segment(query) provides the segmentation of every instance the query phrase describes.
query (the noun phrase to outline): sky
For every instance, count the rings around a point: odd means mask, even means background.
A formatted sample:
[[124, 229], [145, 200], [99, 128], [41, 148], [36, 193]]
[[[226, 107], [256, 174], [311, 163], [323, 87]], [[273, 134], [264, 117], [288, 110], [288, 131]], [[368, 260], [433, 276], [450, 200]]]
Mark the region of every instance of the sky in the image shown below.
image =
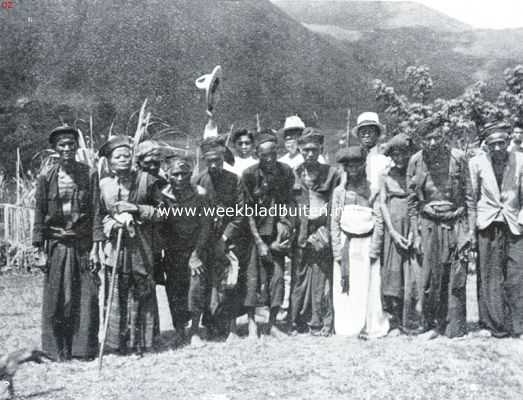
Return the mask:
[[523, 28], [523, 0], [460, 0], [413, 0], [442, 12], [475, 28], [488, 29]]

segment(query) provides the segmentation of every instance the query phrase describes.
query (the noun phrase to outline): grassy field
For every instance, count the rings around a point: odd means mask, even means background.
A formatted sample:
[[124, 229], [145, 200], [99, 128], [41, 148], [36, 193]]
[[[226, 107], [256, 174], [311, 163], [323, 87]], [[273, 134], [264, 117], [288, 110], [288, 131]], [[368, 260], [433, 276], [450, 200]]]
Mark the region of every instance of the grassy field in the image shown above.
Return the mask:
[[[174, 350], [165, 347], [163, 351], [140, 358], [113, 356], [104, 357], [104, 371], [98, 375], [96, 362], [72, 362], [64, 364], [24, 365], [14, 380], [21, 399], [197, 399], [201, 400], [300, 399], [460, 399], [523, 399], [523, 339], [484, 339], [473, 332], [467, 338], [458, 340], [440, 339], [429, 341], [403, 336], [370, 341], [337, 337], [327, 338], [300, 336], [279, 341], [269, 338], [253, 343], [245, 339], [230, 345], [223, 343], [210, 343], [202, 349], [185, 348]], [[39, 345], [40, 307], [41, 297], [41, 275], [10, 275], [0, 275], [0, 352], [13, 350], [20, 347]], [[469, 303], [470, 326], [474, 329], [477, 312], [474, 300], [475, 280], [469, 279]], [[164, 339], [169, 339], [171, 332], [164, 332]]]

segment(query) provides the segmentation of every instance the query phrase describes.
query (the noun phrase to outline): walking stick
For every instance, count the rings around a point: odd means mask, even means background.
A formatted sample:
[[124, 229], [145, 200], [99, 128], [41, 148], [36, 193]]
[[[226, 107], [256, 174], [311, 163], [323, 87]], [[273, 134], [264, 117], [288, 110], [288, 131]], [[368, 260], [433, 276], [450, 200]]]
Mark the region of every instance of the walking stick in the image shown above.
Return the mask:
[[119, 228], [118, 231], [116, 250], [115, 260], [111, 276], [111, 279], [107, 304], [107, 308], [105, 316], [103, 329], [101, 341], [100, 346], [98, 362], [98, 368], [100, 374], [101, 372], [103, 359], [104, 349], [108, 327], [109, 320], [114, 292], [115, 283], [116, 279], [116, 273], [118, 265], [120, 249], [121, 249], [121, 243], [123, 231], [123, 228]]

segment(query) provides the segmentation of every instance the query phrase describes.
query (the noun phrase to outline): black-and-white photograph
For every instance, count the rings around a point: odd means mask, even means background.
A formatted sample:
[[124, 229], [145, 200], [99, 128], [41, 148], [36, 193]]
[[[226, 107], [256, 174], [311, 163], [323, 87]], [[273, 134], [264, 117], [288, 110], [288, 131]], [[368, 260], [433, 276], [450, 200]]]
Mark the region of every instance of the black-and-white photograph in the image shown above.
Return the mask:
[[0, 399], [85, 400], [442, 400], [514, 400], [523, 398], [523, 1], [515, 0], [0, 0]]

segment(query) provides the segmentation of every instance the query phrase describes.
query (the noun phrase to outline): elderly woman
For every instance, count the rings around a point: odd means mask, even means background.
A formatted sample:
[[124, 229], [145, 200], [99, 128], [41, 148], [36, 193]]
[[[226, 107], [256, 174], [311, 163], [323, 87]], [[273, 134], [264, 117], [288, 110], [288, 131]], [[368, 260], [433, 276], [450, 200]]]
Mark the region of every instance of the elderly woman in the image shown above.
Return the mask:
[[[153, 224], [151, 223], [155, 216], [155, 206], [160, 199], [158, 179], [146, 172], [131, 169], [132, 154], [130, 138], [124, 136], [113, 136], [100, 148], [100, 155], [108, 159], [111, 172], [110, 176], [104, 178], [100, 181], [101, 197], [100, 204], [104, 233], [108, 240], [105, 247], [107, 279], [110, 275], [113, 268], [117, 268], [115, 289], [107, 336], [107, 346], [109, 350], [125, 353], [129, 350], [140, 353], [151, 349], [153, 345], [155, 321], [155, 313], [157, 308], [154, 277], [153, 276], [154, 254], [151, 242], [153, 235]], [[114, 265], [117, 237], [121, 228], [122, 238], [118, 265]]]
[[38, 177], [36, 193], [36, 203], [33, 242], [43, 258], [47, 258], [44, 282], [42, 324], [42, 349], [52, 358], [59, 361], [69, 360], [73, 357], [87, 359], [95, 357], [98, 345], [98, 281], [96, 273], [99, 263], [97, 255], [98, 243], [104, 238], [98, 213], [98, 182], [97, 175], [91, 172], [88, 166], [75, 161], [75, 156], [78, 145], [78, 132], [70, 126], [62, 126], [51, 131], [49, 142], [59, 155], [59, 162]]
[[391, 323], [391, 328], [399, 328], [406, 333], [419, 333], [421, 326], [420, 291], [421, 267], [417, 260], [412, 241], [413, 233], [409, 224], [407, 194], [406, 172], [409, 159], [412, 153], [413, 146], [409, 137], [403, 134], [398, 134], [386, 143], [384, 154], [392, 159], [393, 165], [383, 179], [380, 199], [383, 218], [385, 224], [382, 275], [382, 291], [385, 310], [392, 316]]
[[435, 118], [424, 121], [419, 132], [422, 139], [422, 150], [413, 155], [409, 162], [407, 174], [408, 208], [415, 249], [419, 254], [423, 254], [423, 291], [422, 308], [424, 328], [427, 332], [423, 334], [425, 338], [431, 339], [443, 334], [449, 337], [463, 336], [466, 332], [466, 254], [467, 244], [473, 236], [469, 230], [468, 209], [472, 201], [469, 170], [464, 153], [449, 146], [445, 127], [440, 119]]
[[385, 336], [389, 329], [389, 322], [382, 309], [381, 298], [380, 265], [380, 255], [383, 236], [383, 225], [378, 197], [366, 175], [366, 153], [360, 145], [352, 145], [339, 151], [336, 161], [343, 165], [346, 176], [345, 181], [335, 188], [333, 195], [331, 218], [331, 233], [334, 259], [333, 284], [334, 328], [337, 335], [354, 336], [359, 335], [363, 338], [375, 338]]

